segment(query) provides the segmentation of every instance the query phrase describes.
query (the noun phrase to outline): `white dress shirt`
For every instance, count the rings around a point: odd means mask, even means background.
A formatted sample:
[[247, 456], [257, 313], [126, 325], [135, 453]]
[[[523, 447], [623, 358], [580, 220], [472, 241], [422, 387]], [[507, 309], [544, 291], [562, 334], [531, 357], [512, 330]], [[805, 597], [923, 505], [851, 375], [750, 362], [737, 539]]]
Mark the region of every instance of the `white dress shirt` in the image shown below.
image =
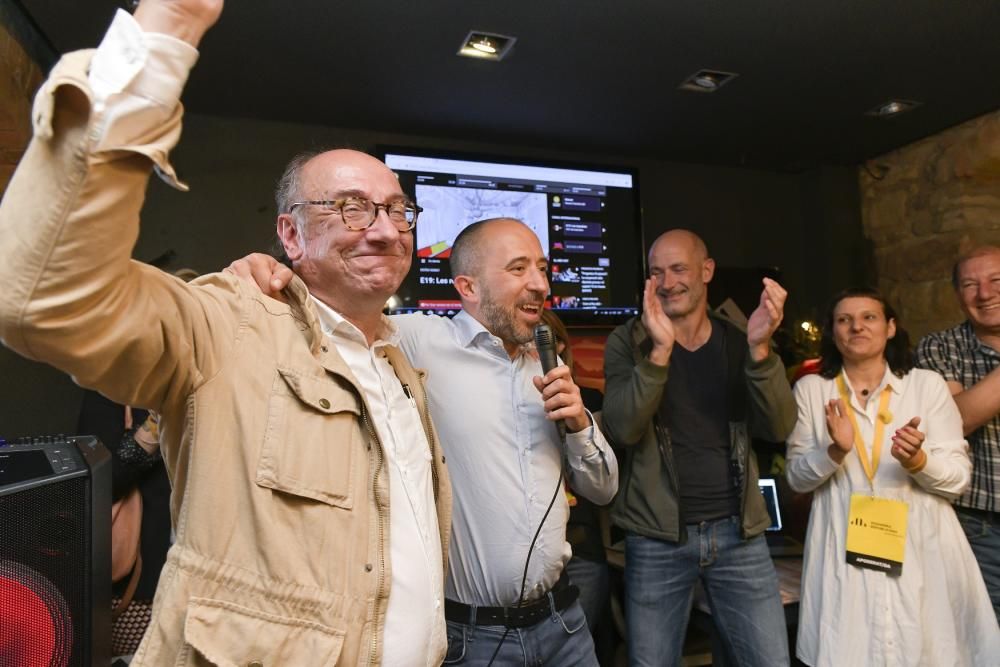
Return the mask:
[[[881, 388], [889, 384], [891, 422], [885, 425], [880, 464], [874, 476], [874, 492], [877, 496], [905, 502], [909, 507], [902, 575], [897, 577], [846, 563], [846, 533], [851, 494], [872, 494], [872, 487], [855, 452], [849, 453], [841, 465], [830, 459], [826, 449], [832, 441], [827, 432], [824, 406], [839, 395], [835, 380], [813, 375], [800, 379], [794, 387], [799, 419], [788, 441], [788, 481], [794, 490], [814, 492], [805, 549], [797, 651], [798, 657], [811, 666], [840, 666], [1000, 665], [1000, 631], [974, 556], [950, 503], [969, 483], [971, 467], [960, 414], [943, 379], [934, 372], [915, 369], [900, 379], [888, 370], [864, 407], [852, 392], [850, 403], [870, 459]], [[910, 475], [890, 453], [892, 435], [916, 415], [922, 418], [918, 428], [927, 435], [922, 447], [928, 457], [922, 471]]]
[[430, 450], [415, 401], [408, 396], [381, 349], [388, 344], [398, 345], [399, 335], [394, 325], [384, 317], [382, 334], [369, 348], [363, 332], [313, 296], [324, 331], [331, 339], [363, 389], [371, 414], [371, 421], [383, 446], [390, 485], [390, 561], [392, 572], [390, 595], [386, 614], [383, 664], [402, 667], [438, 667], [433, 657], [443, 655], [447, 646], [443, 611], [443, 589], [440, 535], [434, 498]]
[[511, 359], [500, 340], [464, 311], [453, 319], [416, 314], [392, 317], [401, 334], [401, 347], [415, 366], [428, 370], [427, 389], [434, 421], [448, 462], [453, 491], [453, 515], [446, 596], [475, 606], [510, 606], [516, 603], [529, 546], [554, 493], [557, 497], [531, 556], [525, 589], [525, 599], [537, 599], [557, 581], [572, 552], [565, 536], [569, 505], [559, 483], [560, 471], [565, 469], [568, 483], [577, 493], [601, 505], [612, 500], [618, 485], [618, 462], [597, 426], [567, 436], [565, 447], [560, 442], [555, 424], [546, 418], [541, 396], [531, 378], [544, 375], [539, 360], [525, 352]]

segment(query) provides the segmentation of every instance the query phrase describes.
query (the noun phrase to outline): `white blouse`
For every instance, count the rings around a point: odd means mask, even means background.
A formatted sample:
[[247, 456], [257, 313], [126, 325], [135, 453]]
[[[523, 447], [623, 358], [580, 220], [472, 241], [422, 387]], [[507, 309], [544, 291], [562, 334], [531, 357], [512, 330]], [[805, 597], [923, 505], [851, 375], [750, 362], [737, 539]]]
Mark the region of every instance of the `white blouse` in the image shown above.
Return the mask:
[[[888, 384], [890, 421], [884, 429], [880, 464], [874, 476], [874, 492], [878, 496], [906, 502], [909, 508], [902, 576], [895, 576], [846, 564], [846, 533], [851, 494], [870, 494], [873, 490], [856, 453], [850, 452], [841, 465], [831, 460], [826, 450], [832, 442], [826, 427], [825, 406], [830, 399], [839, 398], [836, 381], [816, 375], [801, 378], [794, 389], [798, 407], [798, 421], [788, 440], [787, 480], [794, 491], [814, 493], [805, 549], [799, 625], [796, 653], [800, 660], [814, 666], [1000, 665], [1000, 631], [976, 561], [950, 503], [969, 485], [971, 469], [967, 443], [962, 436], [962, 419], [944, 380], [934, 372], [914, 368], [901, 379], [888, 370], [864, 408], [852, 393], [850, 403], [870, 460], [880, 393]], [[922, 418], [918, 427], [925, 435], [926, 466], [911, 476], [890, 453], [892, 434], [915, 416]]]

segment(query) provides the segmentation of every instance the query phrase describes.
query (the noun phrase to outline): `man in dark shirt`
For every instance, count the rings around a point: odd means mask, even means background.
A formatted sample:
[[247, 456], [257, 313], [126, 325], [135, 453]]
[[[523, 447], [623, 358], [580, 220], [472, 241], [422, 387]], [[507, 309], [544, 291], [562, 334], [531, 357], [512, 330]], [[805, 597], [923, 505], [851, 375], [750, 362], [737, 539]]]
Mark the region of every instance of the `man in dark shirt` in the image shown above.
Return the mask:
[[762, 533], [771, 522], [757, 484], [756, 460], [750, 447], [751, 436], [782, 442], [794, 425], [797, 410], [780, 359], [770, 349], [770, 339], [782, 319], [786, 291], [766, 277], [760, 303], [749, 319], [746, 331], [708, 312], [707, 286], [715, 270], [703, 241], [689, 230], [673, 230], [660, 236], [650, 249], [642, 315], [617, 328], [608, 339], [605, 362], [606, 390], [603, 415], [606, 433], [613, 443], [626, 448], [627, 457], [611, 518], [626, 531], [626, 609], [630, 665], [678, 665], [680, 661], [695, 583], [702, 580], [720, 637], [731, 660], [742, 665], [788, 665], [789, 659], [785, 621], [775, 571]]

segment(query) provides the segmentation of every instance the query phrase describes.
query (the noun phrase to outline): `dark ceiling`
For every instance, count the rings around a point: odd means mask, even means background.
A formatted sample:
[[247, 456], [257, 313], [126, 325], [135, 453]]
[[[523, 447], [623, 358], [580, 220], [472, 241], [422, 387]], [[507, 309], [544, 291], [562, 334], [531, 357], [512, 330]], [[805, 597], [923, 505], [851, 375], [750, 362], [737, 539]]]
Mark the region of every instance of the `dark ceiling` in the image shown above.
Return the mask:
[[[793, 170], [824, 164], [854, 164], [1000, 107], [1000, 0], [620, 0], [611, 3], [592, 0], [255, 0], [229, 1], [218, 24], [207, 36], [184, 98], [189, 111], [627, 156]], [[20, 0], [23, 7], [58, 52], [96, 45], [117, 3], [100, 0]], [[455, 53], [470, 28], [516, 36], [518, 41], [505, 61], [497, 63], [458, 58]], [[712, 95], [678, 91], [680, 82], [702, 67], [734, 72], [740, 76]], [[863, 115], [891, 97], [923, 102], [915, 111], [884, 121]]]

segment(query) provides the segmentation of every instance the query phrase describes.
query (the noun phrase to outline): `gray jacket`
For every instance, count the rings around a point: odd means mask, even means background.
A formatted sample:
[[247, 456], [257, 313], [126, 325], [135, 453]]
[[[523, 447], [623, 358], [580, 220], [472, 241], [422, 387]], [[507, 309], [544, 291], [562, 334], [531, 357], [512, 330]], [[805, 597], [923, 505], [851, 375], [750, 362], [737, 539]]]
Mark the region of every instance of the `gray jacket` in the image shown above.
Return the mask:
[[[637, 534], [673, 542], [686, 541], [679, 500], [679, 488], [669, 431], [660, 421], [658, 413], [668, 375], [668, 368], [654, 365], [647, 358], [653, 343], [638, 317], [615, 329], [609, 337], [605, 352], [606, 390], [603, 407], [603, 422], [607, 437], [616, 445], [627, 449], [619, 490], [612, 509], [612, 519], [621, 528]], [[727, 393], [732, 461], [740, 489], [742, 535], [746, 539], [762, 533], [770, 522], [764, 501], [757, 489], [758, 469], [750, 444], [751, 435], [775, 442], [784, 441], [797, 420], [795, 403], [780, 359], [773, 353], [759, 364], [750, 357], [745, 333], [736, 324], [712, 313], [712, 317], [723, 324], [728, 365]]]

